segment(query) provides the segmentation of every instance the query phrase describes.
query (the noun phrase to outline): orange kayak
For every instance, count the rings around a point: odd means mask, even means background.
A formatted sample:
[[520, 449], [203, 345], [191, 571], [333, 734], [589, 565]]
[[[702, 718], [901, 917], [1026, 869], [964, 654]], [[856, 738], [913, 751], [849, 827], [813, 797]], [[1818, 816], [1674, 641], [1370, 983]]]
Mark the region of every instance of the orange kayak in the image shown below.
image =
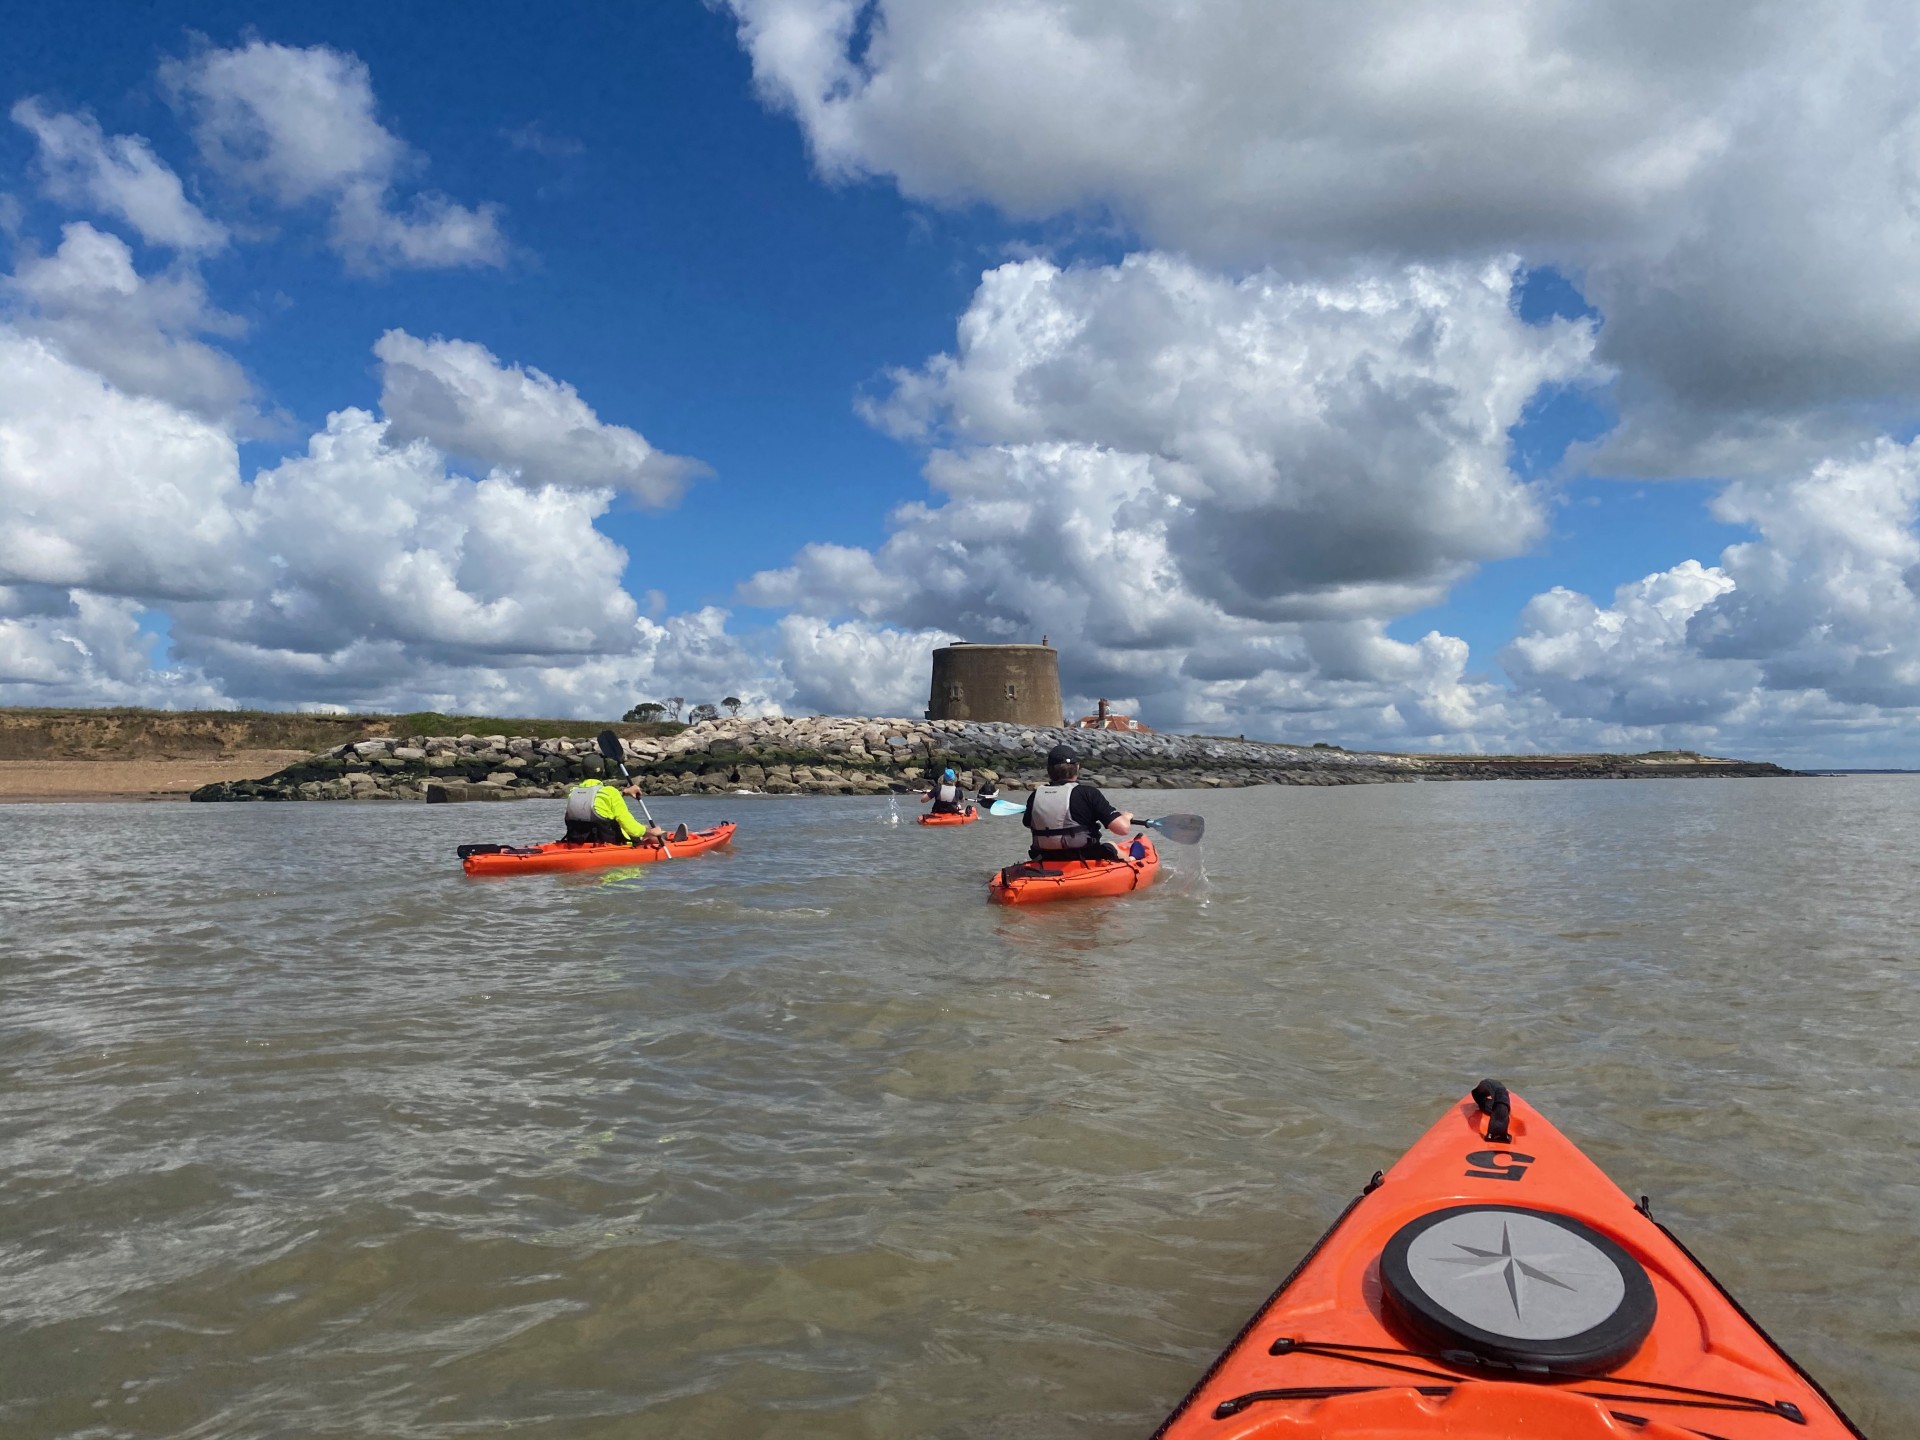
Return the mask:
[[1086, 896], [1120, 895], [1152, 884], [1161, 862], [1155, 846], [1142, 834], [1117, 843], [1125, 860], [1027, 861], [998, 870], [989, 880], [990, 897], [998, 903], [1027, 904]]
[[1678, 1240], [1525, 1102], [1487, 1080], [1362, 1192], [1157, 1432], [1154, 1440], [1426, 1440], [1629, 1440], [1862, 1440], [1861, 1433], [1809, 1375], [1779, 1349]]
[[526, 847], [461, 846], [463, 868], [469, 876], [493, 876], [576, 870], [633, 865], [690, 856], [727, 844], [738, 826], [733, 822], [722, 822], [714, 828], [690, 833], [685, 840], [669, 840], [663, 845], [654, 844], [652, 832], [640, 845], [569, 844], [558, 842]]
[[969, 805], [964, 811], [956, 813], [942, 813], [930, 812], [921, 814], [918, 818], [919, 824], [932, 826], [951, 825], [959, 825], [971, 823], [979, 818], [977, 809]]

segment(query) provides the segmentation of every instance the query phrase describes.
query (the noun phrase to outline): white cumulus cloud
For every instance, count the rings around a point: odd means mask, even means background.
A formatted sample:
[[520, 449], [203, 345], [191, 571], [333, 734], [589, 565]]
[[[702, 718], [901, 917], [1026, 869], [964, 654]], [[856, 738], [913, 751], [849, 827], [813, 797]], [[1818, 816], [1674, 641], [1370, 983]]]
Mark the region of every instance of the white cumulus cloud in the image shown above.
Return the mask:
[[[227, 703], [617, 714], [648, 692], [774, 697], [784, 686], [770, 663], [728, 632], [724, 610], [645, 618], [620, 583], [627, 555], [594, 525], [614, 496], [604, 474], [589, 481], [575, 458], [541, 462], [538, 446], [526, 441], [524, 469], [463, 477], [425, 437], [396, 438], [387, 422], [359, 409], [340, 409], [301, 452], [243, 481], [236, 442], [228, 428], [155, 397], [130, 393], [38, 337], [0, 323], [0, 630], [0, 696], [16, 703]], [[140, 615], [149, 608], [166, 613], [172, 662], [156, 666]], [[537, 393], [572, 396], [572, 390], [538, 376]]]
[[144, 600], [204, 597], [226, 591], [241, 537], [234, 507], [241, 501], [236, 444], [226, 429], [161, 401], [130, 394], [63, 356], [46, 341], [0, 324], [0, 517], [0, 585], [30, 583]]
[[879, 550], [813, 544], [742, 588], [749, 602], [794, 610], [793, 636], [837, 619], [979, 640], [1054, 639], [1063, 647], [1063, 683], [1076, 701], [1128, 697], [1155, 723], [1222, 725], [1256, 734], [1318, 726], [1315, 711], [1400, 740], [1462, 733], [1494, 722], [1495, 687], [1468, 681], [1465, 644], [1437, 634], [1409, 646], [1384, 634], [1389, 620], [1433, 602], [1476, 564], [1523, 549], [1543, 527], [1539, 497], [1507, 468], [1507, 433], [1541, 385], [1595, 380], [1587, 325], [1526, 326], [1513, 315], [1506, 268], [1423, 268], [1341, 286], [1286, 283], [1267, 273], [1236, 282], [1165, 255], [1139, 255], [1115, 266], [1063, 268], [1035, 259], [989, 273], [960, 324], [957, 351], [897, 375], [868, 413], [896, 434], [933, 443], [926, 475], [944, 502], [901, 506]]
[[154, 638], [140, 629], [141, 609], [137, 602], [92, 593], [35, 586], [0, 586], [0, 704], [36, 706], [89, 705], [139, 705], [163, 708], [212, 708], [233, 703], [201, 676], [156, 667], [153, 662]]
[[1547, 701], [1559, 715], [1706, 739], [1717, 736], [1777, 747], [1818, 761], [1823, 744], [1835, 752], [1868, 749], [1886, 764], [1920, 709], [1920, 450], [1885, 440], [1844, 461], [1829, 459], [1789, 482], [1735, 484], [1714, 503], [1720, 519], [1753, 527], [1759, 538], [1726, 548], [1715, 567], [1691, 560], [1621, 587], [1607, 608], [1561, 587], [1535, 598], [1523, 613], [1520, 633], [1500, 658], [1522, 692]]
[[919, 716], [927, 707], [932, 650], [959, 638], [939, 631], [905, 631], [860, 621], [833, 623], [798, 614], [783, 617], [777, 626], [779, 668], [788, 685], [787, 703], [797, 709], [833, 714]]
[[290, 208], [317, 202], [332, 208], [331, 242], [349, 265], [363, 269], [498, 266], [507, 256], [496, 205], [468, 207], [432, 191], [402, 201], [395, 194], [403, 177], [422, 163], [410, 148], [379, 121], [369, 69], [357, 57], [322, 45], [298, 48], [256, 40], [231, 49], [205, 49], [162, 66], [162, 80], [189, 117], [204, 160], [233, 181]]
[[125, 392], [164, 400], [201, 416], [246, 427], [258, 420], [252, 383], [231, 356], [196, 337], [203, 335], [234, 336], [243, 330], [240, 320], [213, 307], [197, 272], [181, 265], [158, 275], [141, 276], [125, 241], [76, 221], [64, 227], [62, 242], [52, 256], [27, 255], [18, 261], [11, 277], [0, 277], [0, 301], [16, 327], [50, 341], [68, 359], [101, 375]]
[[424, 341], [397, 329], [383, 335], [374, 349], [381, 362], [381, 406], [397, 439], [425, 438], [449, 453], [517, 473], [526, 483], [620, 490], [645, 505], [667, 505], [678, 499], [688, 478], [705, 469], [696, 462], [659, 452], [632, 428], [604, 423], [571, 386], [530, 367], [502, 364], [488, 349], [472, 342], [438, 339]]
[[1619, 369], [1621, 426], [1591, 461], [1605, 473], [1785, 477], [1884, 429], [1908, 408], [1909, 378], [1920, 361], [1920, 278], [1911, 262], [1920, 227], [1912, 199], [1920, 179], [1920, 11], [1894, 0], [1717, 7], [1433, 0], [1377, 7], [1255, 0], [728, 0], [763, 94], [796, 117], [827, 176], [890, 176], [907, 195], [947, 204], [983, 200], [1018, 218], [1113, 216], [1146, 242], [1239, 270], [1270, 265], [1296, 275], [1514, 253], [1576, 273], [1607, 318], [1599, 356]]
[[16, 123], [34, 134], [49, 193], [62, 203], [90, 205], [131, 225], [147, 243], [190, 252], [218, 251], [228, 243], [228, 231], [188, 200], [178, 175], [157, 158], [143, 136], [106, 136], [91, 115], [50, 112], [38, 99], [30, 98], [16, 102], [10, 113]]

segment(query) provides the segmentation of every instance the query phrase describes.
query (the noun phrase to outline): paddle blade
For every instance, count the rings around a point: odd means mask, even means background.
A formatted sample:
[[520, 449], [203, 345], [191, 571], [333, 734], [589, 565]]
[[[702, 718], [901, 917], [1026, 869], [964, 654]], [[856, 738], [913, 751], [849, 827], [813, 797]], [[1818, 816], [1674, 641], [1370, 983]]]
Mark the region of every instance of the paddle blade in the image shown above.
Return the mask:
[[990, 814], [997, 816], [1008, 816], [1025, 813], [1026, 806], [1023, 802], [995, 799], [988, 808]]
[[1135, 821], [1156, 830], [1167, 839], [1180, 844], [1196, 844], [1202, 839], [1205, 829], [1204, 817], [1196, 814], [1175, 814], [1153, 819]]
[[617, 766], [623, 779], [628, 777], [623, 750], [619, 737], [610, 729], [600, 733], [596, 739], [596, 745], [603, 756]]

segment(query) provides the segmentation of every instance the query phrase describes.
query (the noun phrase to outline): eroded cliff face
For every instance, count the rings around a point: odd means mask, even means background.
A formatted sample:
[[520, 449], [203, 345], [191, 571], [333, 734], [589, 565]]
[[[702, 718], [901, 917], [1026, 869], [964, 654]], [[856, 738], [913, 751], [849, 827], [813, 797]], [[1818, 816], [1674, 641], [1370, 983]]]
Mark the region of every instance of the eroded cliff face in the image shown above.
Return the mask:
[[[951, 766], [970, 790], [988, 779], [1016, 789], [1040, 781], [1044, 752], [1065, 739], [1081, 753], [1083, 779], [1108, 788], [1209, 788], [1269, 784], [1316, 785], [1492, 778], [1635, 778], [1789, 774], [1777, 766], [1690, 756], [1430, 757], [1366, 753], [1238, 740], [954, 721], [819, 717], [711, 721], [671, 734], [624, 738], [628, 770], [652, 794], [719, 793], [741, 789], [772, 794], [879, 794], [912, 792], [942, 767]], [[602, 775], [606, 766], [591, 739], [560, 735], [459, 735], [375, 737], [341, 744], [259, 780], [221, 783], [194, 793], [195, 800], [370, 800], [465, 801], [559, 796], [584, 777]]]
[[373, 717], [266, 713], [191, 711], [172, 712], [126, 709], [77, 709], [69, 710], [0, 710], [0, 761], [37, 760], [158, 760], [194, 758], [256, 750], [318, 750], [369, 735]]

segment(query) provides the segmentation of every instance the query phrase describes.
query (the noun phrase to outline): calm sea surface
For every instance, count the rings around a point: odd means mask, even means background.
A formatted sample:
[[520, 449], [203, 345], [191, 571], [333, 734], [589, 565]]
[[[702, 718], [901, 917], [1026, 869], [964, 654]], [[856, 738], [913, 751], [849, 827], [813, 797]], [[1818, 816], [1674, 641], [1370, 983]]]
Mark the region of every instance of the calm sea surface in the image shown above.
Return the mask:
[[1207, 844], [1168, 851], [1165, 884], [1129, 899], [1011, 911], [987, 904], [984, 875], [1024, 850], [1013, 821], [925, 831], [877, 799], [656, 801], [663, 820], [743, 822], [733, 851], [603, 875], [467, 881], [451, 853], [458, 841], [548, 838], [559, 805], [0, 807], [0, 1434], [37, 1437], [1062, 1437], [1143, 1437], [1349, 1198], [1484, 1074], [1507, 1079], [1661, 1215], [1874, 1436], [1920, 1432], [1920, 778], [1791, 781], [1481, 783], [1153, 794], [1150, 810], [1206, 813]]

